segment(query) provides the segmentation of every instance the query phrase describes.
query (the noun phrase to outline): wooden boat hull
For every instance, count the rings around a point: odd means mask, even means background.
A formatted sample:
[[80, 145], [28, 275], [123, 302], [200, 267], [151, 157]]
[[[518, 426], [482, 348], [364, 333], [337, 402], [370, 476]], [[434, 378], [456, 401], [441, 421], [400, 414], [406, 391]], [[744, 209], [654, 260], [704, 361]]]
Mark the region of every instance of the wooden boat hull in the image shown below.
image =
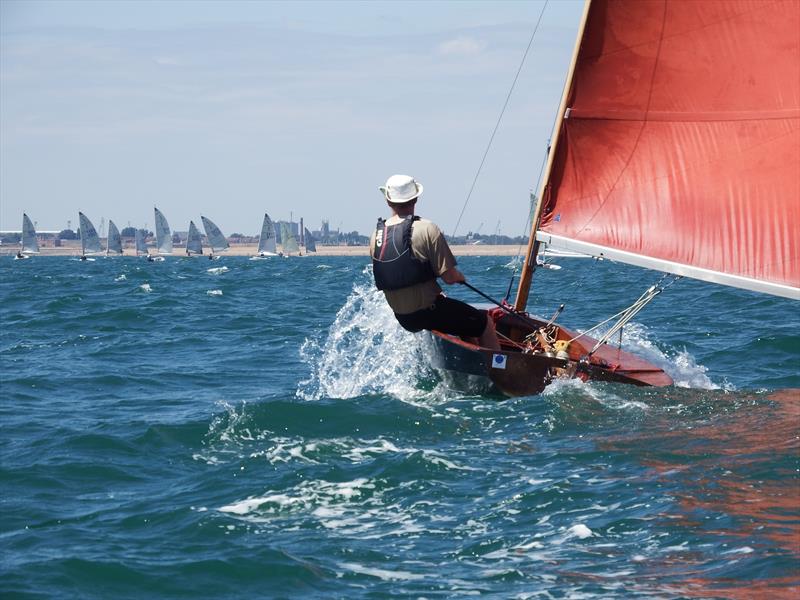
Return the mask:
[[[602, 346], [589, 358], [587, 348], [593, 347], [596, 340], [587, 336], [580, 337], [580, 343], [573, 341], [568, 352], [570, 358], [558, 357], [550, 353], [538, 352], [523, 352], [519, 345], [504, 340], [500, 352], [482, 347], [471, 341], [436, 331], [431, 331], [435, 352], [432, 366], [447, 371], [487, 378], [494, 387], [507, 396], [539, 395], [552, 380], [577, 378], [586, 381], [604, 381], [646, 386], [663, 386], [672, 385], [673, 381], [663, 370], [636, 356], [616, 348]], [[521, 327], [509, 317], [497, 318], [498, 332], [514, 333], [515, 337], [534, 331], [535, 327]], [[559, 326], [559, 338], [572, 340], [579, 334]], [[545, 321], [533, 317], [530, 322], [544, 325]]]

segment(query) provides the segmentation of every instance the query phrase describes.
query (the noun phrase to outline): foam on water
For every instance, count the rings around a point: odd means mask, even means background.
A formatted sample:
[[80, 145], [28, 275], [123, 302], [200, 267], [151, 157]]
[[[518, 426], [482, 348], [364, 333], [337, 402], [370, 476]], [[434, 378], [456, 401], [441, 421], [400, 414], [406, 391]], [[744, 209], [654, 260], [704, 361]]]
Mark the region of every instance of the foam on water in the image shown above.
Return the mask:
[[230, 270], [227, 266], [223, 266], [221, 267], [210, 268], [206, 270], [209, 274], [216, 275], [220, 275]]
[[663, 370], [673, 378], [676, 386], [680, 387], [713, 390], [722, 388], [706, 376], [707, 368], [697, 364], [692, 356], [686, 350], [676, 351], [662, 351], [650, 338], [647, 327], [638, 323], [632, 322], [627, 324], [623, 330], [622, 345], [624, 350], [647, 360]]
[[556, 379], [544, 389], [543, 396], [556, 398], [563, 395], [569, 395], [574, 396], [576, 391], [582, 395], [590, 398], [606, 408], [623, 411], [628, 410], [646, 411], [649, 407], [643, 402], [624, 399], [605, 387], [599, 386], [591, 382], [587, 383], [579, 379]]
[[207, 290], [206, 294], [209, 296], [222, 296], [223, 294], [222, 290], [216, 289], [212, 290]]
[[350, 572], [368, 575], [382, 580], [391, 581], [402, 581], [424, 579], [424, 575], [401, 571], [393, 571], [382, 569], [372, 568], [353, 563], [339, 563], [339, 567]]

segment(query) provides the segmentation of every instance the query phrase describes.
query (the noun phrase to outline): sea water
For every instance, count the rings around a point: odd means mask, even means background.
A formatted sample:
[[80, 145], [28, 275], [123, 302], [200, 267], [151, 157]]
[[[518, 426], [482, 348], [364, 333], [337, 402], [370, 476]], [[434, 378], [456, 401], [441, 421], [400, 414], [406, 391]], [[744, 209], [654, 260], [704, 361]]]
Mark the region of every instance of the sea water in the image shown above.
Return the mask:
[[[503, 400], [433, 370], [426, 336], [400, 330], [373, 284], [365, 258], [311, 257], [255, 261], [229, 256], [218, 262], [176, 258], [157, 263], [123, 257], [84, 262], [68, 258], [37, 257], [24, 261], [0, 258], [0, 388], [0, 596], [42, 598], [597, 598], [795, 598], [800, 588], [800, 428], [800, 316], [797, 302], [686, 280], [675, 282], [623, 330], [621, 344], [667, 370], [677, 384], [667, 389], [567, 381], [553, 383], [541, 395]], [[529, 309], [547, 317], [563, 302], [562, 323], [582, 331], [631, 303], [660, 274], [604, 261], [556, 259], [562, 270], [537, 270]], [[459, 263], [471, 283], [493, 297], [503, 298], [518, 262], [507, 257], [464, 257]], [[467, 290], [447, 288], [454, 296], [481, 302]]]

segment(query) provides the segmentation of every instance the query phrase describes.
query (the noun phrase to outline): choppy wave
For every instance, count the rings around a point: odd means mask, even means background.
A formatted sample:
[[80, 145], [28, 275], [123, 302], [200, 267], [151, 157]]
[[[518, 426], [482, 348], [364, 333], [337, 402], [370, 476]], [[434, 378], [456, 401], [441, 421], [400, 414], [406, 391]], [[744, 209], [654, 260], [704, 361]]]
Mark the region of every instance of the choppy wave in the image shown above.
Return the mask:
[[[4, 498], [0, 545], [0, 596], [97, 598], [254, 596], [325, 598], [425, 597], [562, 598], [794, 597], [798, 591], [798, 473], [800, 402], [799, 386], [800, 328], [792, 304], [687, 283], [670, 287], [671, 301], [656, 301], [623, 331], [622, 346], [663, 366], [679, 385], [663, 389], [557, 380], [539, 396], [501, 400], [474, 387], [467, 393], [427, 365], [426, 335], [412, 335], [399, 328], [359, 258], [327, 258], [323, 261], [252, 261], [226, 256], [231, 272], [211, 277], [205, 261], [112, 259], [88, 263], [37, 257], [28, 261], [0, 260], [0, 376], [3, 390], [0, 479]], [[615, 312], [644, 277], [612, 264], [563, 259], [563, 270], [538, 272], [530, 309], [547, 314], [566, 302], [565, 324], [585, 328]], [[463, 258], [459, 264], [479, 289], [501, 297], [508, 288], [506, 258]], [[465, 290], [446, 289], [472, 301]]]

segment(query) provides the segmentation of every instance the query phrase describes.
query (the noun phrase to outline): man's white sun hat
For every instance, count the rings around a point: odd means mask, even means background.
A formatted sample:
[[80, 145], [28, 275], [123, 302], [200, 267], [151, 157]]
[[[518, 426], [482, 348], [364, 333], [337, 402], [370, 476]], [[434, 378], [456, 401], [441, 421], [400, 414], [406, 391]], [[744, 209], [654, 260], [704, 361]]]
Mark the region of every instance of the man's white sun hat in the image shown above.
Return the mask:
[[396, 174], [388, 178], [384, 186], [380, 186], [379, 189], [384, 195], [385, 199], [393, 203], [404, 203], [413, 200], [421, 195], [423, 191], [423, 186], [412, 177], [406, 175]]

